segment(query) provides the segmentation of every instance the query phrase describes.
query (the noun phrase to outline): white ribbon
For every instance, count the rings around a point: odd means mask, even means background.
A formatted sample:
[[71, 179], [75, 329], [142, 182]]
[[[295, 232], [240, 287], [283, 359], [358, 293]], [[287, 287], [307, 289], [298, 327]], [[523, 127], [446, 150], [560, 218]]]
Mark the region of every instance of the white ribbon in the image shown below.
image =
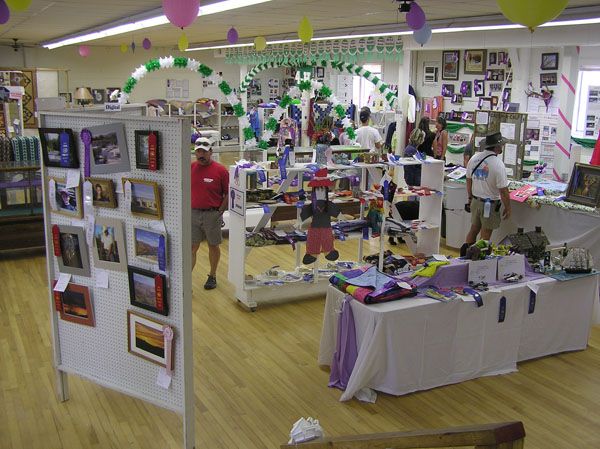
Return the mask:
[[164, 343], [165, 351], [166, 371], [168, 375], [172, 375], [171, 374], [173, 370], [172, 363], [172, 351], [173, 331], [171, 326], [164, 326], [163, 329]]
[[123, 91], [119, 92], [118, 100], [120, 104], [126, 104], [128, 100], [129, 96], [129, 94], [128, 94]]
[[188, 61], [187, 68], [192, 71], [195, 72], [197, 71], [200, 65], [200, 62], [199, 62], [194, 59], [189, 58]]
[[49, 180], [49, 196], [50, 206], [52, 210], [57, 210], [56, 193], [56, 184], [54, 179]]
[[159, 59], [159, 63], [161, 68], [170, 68], [174, 66], [174, 58], [171, 56], [167, 56], [169, 57], [160, 57]]
[[241, 129], [242, 129], [246, 128], [250, 126], [250, 122], [247, 116], [244, 115], [239, 118], [239, 125]]
[[92, 204], [93, 206], [93, 198], [92, 185], [89, 180], [84, 182], [83, 187], [84, 212], [84, 216], [88, 216], [93, 213]]
[[146, 67], [143, 65], [139, 67], [130, 75], [137, 81], [138, 81], [146, 75], [148, 71]]
[[279, 106], [277, 106], [274, 110], [273, 115], [278, 121], [284, 113], [285, 111], [285, 109]]
[[240, 101], [237, 95], [233, 93], [233, 90], [231, 93], [226, 96], [226, 98], [231, 105], [233, 106], [239, 103], [240, 103]]
[[256, 147], [258, 143], [257, 142], [256, 138], [252, 138], [252, 139], [246, 141], [245, 143], [245, 147], [247, 148], [251, 148]]

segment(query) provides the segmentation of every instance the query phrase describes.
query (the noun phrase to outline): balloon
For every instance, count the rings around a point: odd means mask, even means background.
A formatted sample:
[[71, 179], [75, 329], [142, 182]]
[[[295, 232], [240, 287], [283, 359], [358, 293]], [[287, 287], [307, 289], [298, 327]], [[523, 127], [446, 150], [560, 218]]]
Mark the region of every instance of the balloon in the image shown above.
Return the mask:
[[91, 49], [90, 48], [88, 45], [80, 45], [78, 51], [80, 56], [86, 58], [84, 57], [88, 57], [90, 54]]
[[121, 44], [120, 46], [120, 50], [122, 53], [126, 53], [128, 51], [128, 47], [127, 44]]
[[410, 11], [406, 14], [407, 25], [413, 30], [418, 30], [422, 29], [425, 24], [426, 20], [425, 14], [422, 8], [415, 2], [413, 2], [410, 7]]
[[298, 36], [303, 43], [309, 43], [313, 36], [313, 29], [307, 17], [305, 15], [301, 21], [299, 25], [298, 32]]
[[152, 45], [150, 39], [146, 38], [145, 38], [142, 43], [142, 45], [145, 50], [149, 50], [150, 49]]
[[533, 32], [536, 27], [554, 19], [561, 13], [568, 4], [568, 0], [530, 0], [526, 1], [520, 0], [497, 0], [497, 4], [503, 15], [512, 22], [520, 24], [525, 26]]
[[7, 23], [10, 17], [10, 11], [4, 0], [0, 0], [0, 24], [4, 24]]
[[263, 36], [259, 36], [254, 39], [254, 44], [256, 51], [262, 51], [266, 48], [267, 44], [266, 40]]
[[428, 42], [430, 40], [432, 32], [431, 27], [427, 24], [425, 24], [421, 29], [414, 31], [413, 32], [413, 36], [416, 42], [420, 44], [422, 46]]
[[162, 0], [163, 12], [171, 23], [176, 26], [182, 28], [186, 27], [192, 24], [198, 15], [200, 5], [199, 0]]
[[23, 11], [27, 10], [30, 6], [32, 0], [6, 0], [6, 2], [8, 6], [11, 10], [19, 11]]
[[231, 27], [228, 32], [227, 35], [227, 41], [232, 45], [237, 43], [239, 38], [237, 30], [233, 27]]
[[178, 41], [178, 47], [180, 51], [185, 51], [189, 46], [189, 42], [187, 37], [185, 33], [182, 33], [182, 34]]

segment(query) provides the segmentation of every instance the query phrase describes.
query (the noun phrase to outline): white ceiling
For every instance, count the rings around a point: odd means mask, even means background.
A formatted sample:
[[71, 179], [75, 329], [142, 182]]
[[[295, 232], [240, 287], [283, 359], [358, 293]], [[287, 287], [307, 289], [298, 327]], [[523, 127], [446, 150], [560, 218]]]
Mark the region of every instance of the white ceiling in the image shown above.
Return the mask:
[[[186, 31], [189, 42], [194, 44], [225, 40], [228, 27], [235, 26], [241, 38], [252, 38], [258, 35], [270, 36], [296, 32], [301, 16], [307, 15], [316, 32], [331, 29], [396, 24], [405, 22], [404, 14], [397, 14], [398, 3], [392, 0], [273, 0], [266, 3], [199, 18]], [[15, 37], [22, 43], [31, 45], [57, 38], [161, 7], [161, 0], [33, 0], [29, 10], [21, 13], [13, 13], [8, 23], [0, 26], [0, 43], [12, 42]], [[420, 0], [419, 4], [425, 10], [428, 20], [436, 20], [493, 15], [500, 14], [495, 0]], [[90, 42], [91, 45], [105, 45], [116, 46], [134, 41], [140, 46], [142, 38], [149, 37], [155, 46], [175, 46], [182, 31], [171, 24]], [[598, 0], [571, 0], [568, 7], [599, 6]]]

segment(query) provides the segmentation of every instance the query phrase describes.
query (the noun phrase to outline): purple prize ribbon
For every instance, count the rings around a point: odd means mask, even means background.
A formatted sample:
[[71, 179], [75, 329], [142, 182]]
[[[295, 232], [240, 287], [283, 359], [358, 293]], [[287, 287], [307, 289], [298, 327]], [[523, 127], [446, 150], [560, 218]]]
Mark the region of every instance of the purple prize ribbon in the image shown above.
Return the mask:
[[257, 172], [258, 179], [260, 183], [264, 183], [266, 180], [266, 175], [264, 169], [258, 169]]
[[91, 169], [90, 164], [90, 156], [92, 137], [92, 133], [87, 129], [83, 129], [80, 134], [80, 137], [84, 145], [84, 175], [86, 178], [90, 176]]
[[158, 262], [159, 268], [162, 272], [166, 271], [166, 255], [165, 240], [164, 236], [161, 235], [159, 238], [158, 253]]
[[269, 213], [270, 212], [270, 208], [268, 204], [263, 204], [262, 207], [265, 214]]
[[61, 167], [71, 167], [70, 146], [70, 142], [69, 135], [66, 131], [62, 131], [59, 135], [60, 160]]
[[296, 204], [296, 208], [301, 209], [302, 209], [304, 205], [304, 201], [298, 201]]
[[362, 228], [362, 236], [363, 240], [369, 240], [369, 228], [370, 227], [366, 226]]

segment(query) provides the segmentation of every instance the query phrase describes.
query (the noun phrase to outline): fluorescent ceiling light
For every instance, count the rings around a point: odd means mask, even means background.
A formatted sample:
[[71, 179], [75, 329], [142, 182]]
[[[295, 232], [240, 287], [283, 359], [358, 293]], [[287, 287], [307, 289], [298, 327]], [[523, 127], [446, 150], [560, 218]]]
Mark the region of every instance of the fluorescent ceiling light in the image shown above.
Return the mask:
[[579, 25], [596, 24], [600, 23], [600, 18], [596, 17], [597, 18], [581, 19], [567, 20], [561, 21], [549, 22], [541, 25], [538, 27], [549, 27], [560, 26]]
[[[77, 44], [139, 30], [166, 24], [170, 23], [164, 14], [146, 19], [132, 22], [104, 29], [83, 34], [79, 34], [60, 40], [43, 43], [42, 46], [49, 49], [54, 49], [63, 46]], [[271, 1], [272, 0], [225, 0], [219, 2], [201, 6], [199, 10], [198, 16], [205, 16], [263, 3]]]

